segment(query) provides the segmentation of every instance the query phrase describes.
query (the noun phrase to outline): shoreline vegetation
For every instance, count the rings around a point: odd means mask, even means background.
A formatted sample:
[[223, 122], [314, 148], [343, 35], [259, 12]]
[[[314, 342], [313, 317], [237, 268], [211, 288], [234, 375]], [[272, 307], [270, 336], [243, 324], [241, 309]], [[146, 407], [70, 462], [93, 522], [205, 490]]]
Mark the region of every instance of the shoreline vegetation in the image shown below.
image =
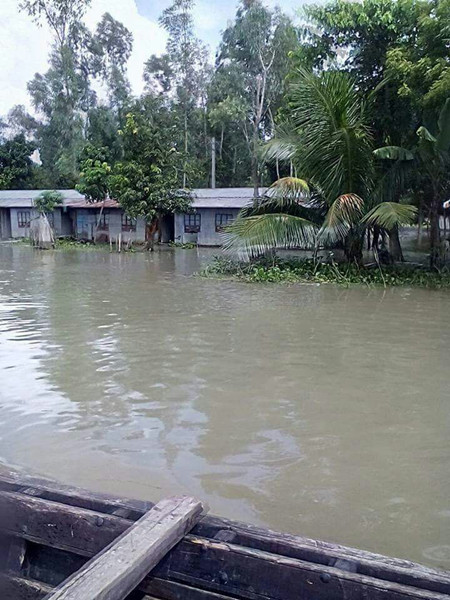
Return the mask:
[[312, 284], [335, 284], [346, 287], [361, 285], [369, 287], [418, 287], [432, 289], [450, 289], [450, 271], [447, 267], [431, 271], [423, 266], [410, 263], [405, 263], [388, 266], [383, 266], [373, 263], [364, 266], [343, 262], [321, 262], [310, 259], [288, 258], [261, 258], [246, 262], [216, 256], [213, 261], [202, 270], [199, 275], [206, 278], [219, 278], [236, 280], [249, 283], [266, 283], [289, 284], [305, 283]]

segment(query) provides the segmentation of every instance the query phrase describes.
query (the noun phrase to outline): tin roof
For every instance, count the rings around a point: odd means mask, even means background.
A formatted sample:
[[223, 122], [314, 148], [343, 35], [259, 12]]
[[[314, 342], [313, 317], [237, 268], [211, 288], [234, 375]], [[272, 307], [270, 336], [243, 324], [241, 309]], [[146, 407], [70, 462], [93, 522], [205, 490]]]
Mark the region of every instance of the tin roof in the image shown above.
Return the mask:
[[[5, 208], [16, 208], [14, 207], [25, 208], [31, 207], [34, 205], [34, 201], [44, 190], [0, 190], [0, 207]], [[73, 189], [67, 190], [58, 190], [62, 195], [64, 199], [64, 204], [73, 200], [84, 200], [84, 197], [80, 193]]]
[[[192, 204], [194, 208], [241, 208], [247, 205], [251, 200], [253, 196], [253, 188], [201, 188], [192, 190], [193, 201]], [[45, 190], [0, 190], [0, 208], [29, 208], [33, 207], [35, 199]], [[117, 201], [110, 199], [105, 200], [105, 203], [101, 202], [96, 203], [88, 202], [83, 195], [73, 189], [57, 191], [63, 196], [63, 206], [74, 208], [99, 208], [104, 205], [107, 208], [119, 208]]]
[[243, 188], [216, 188], [192, 189], [193, 200], [192, 204], [194, 208], [242, 208], [251, 202], [253, 195], [253, 188], [241, 187]]

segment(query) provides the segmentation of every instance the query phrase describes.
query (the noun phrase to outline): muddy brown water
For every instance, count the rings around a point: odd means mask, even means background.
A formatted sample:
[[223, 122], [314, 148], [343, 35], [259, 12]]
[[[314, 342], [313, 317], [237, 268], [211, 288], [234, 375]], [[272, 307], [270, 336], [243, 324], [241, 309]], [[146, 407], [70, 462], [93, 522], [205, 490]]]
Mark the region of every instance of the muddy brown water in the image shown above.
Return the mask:
[[208, 501], [214, 513], [287, 531], [411, 559], [437, 567], [450, 568], [450, 293], [413, 289], [370, 290], [365, 288], [344, 289], [332, 286], [299, 285], [288, 287], [201, 279], [191, 275], [211, 256], [212, 250], [170, 250], [146, 254], [113, 255], [102, 251], [34, 251], [25, 246], [0, 244], [0, 461], [66, 482], [106, 492], [156, 500], [167, 494], [190, 493]]

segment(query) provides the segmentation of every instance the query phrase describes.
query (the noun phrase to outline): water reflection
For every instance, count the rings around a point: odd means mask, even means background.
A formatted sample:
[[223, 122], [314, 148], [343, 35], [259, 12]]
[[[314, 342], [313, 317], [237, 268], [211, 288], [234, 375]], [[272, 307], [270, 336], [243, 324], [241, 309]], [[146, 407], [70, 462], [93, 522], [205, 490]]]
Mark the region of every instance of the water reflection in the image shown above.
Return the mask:
[[0, 400], [1, 404], [0, 455], [9, 460], [69, 482], [116, 493], [153, 498], [182, 491], [205, 497], [216, 513], [450, 568], [448, 495], [449, 423], [447, 350], [450, 339], [447, 293], [418, 290], [347, 290], [324, 286], [258, 286], [193, 278], [192, 274], [211, 253], [207, 250], [118, 255], [104, 252], [34, 252], [25, 247], [1, 245], [0, 250]]

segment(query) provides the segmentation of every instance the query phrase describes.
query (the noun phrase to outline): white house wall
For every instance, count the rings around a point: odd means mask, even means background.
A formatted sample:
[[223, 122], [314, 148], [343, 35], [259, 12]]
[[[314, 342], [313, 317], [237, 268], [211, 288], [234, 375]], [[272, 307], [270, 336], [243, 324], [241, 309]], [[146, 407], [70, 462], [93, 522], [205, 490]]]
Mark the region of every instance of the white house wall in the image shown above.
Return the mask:
[[175, 242], [184, 243], [196, 243], [201, 246], [218, 246], [222, 245], [222, 237], [220, 233], [216, 232], [216, 214], [232, 214], [234, 219], [237, 217], [240, 209], [234, 208], [200, 208], [195, 211], [201, 215], [200, 233], [185, 233], [184, 226], [184, 214], [175, 214]]

